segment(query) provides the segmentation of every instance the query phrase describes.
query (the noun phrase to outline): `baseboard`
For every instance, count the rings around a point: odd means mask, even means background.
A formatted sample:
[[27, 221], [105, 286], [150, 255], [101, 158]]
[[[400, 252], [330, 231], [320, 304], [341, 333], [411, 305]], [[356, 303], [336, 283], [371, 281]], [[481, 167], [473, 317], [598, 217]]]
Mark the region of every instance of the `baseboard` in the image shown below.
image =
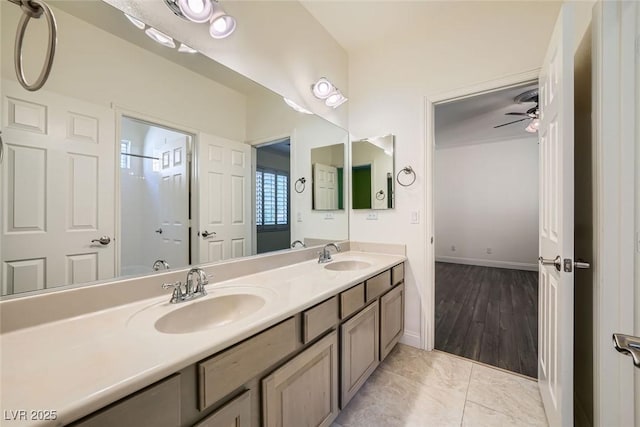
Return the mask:
[[420, 334], [412, 332], [413, 331], [405, 331], [399, 342], [416, 348], [421, 349], [421, 343]]
[[446, 256], [436, 256], [435, 260], [438, 262], [452, 263], [470, 265], [510, 269], [532, 271], [538, 271], [538, 264], [534, 264], [514, 262], [491, 260], [468, 258], [462, 258]]

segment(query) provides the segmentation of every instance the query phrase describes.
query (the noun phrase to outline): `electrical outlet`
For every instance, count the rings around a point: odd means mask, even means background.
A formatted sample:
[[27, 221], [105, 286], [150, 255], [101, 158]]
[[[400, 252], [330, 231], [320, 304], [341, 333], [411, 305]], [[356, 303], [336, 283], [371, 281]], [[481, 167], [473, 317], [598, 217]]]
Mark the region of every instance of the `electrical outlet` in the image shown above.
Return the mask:
[[303, 219], [302, 214], [303, 213], [299, 212], [297, 214], [297, 222], [303, 222]]
[[451, 251], [454, 252], [456, 251], [456, 246], [454, 245], [451, 246]]
[[331, 212], [327, 212], [325, 216], [325, 220], [333, 220], [334, 218], [334, 214]]
[[369, 220], [377, 220], [378, 218], [378, 213], [376, 212], [369, 212], [367, 215], [366, 219]]
[[492, 254], [492, 248], [488, 247], [487, 249], [486, 247], [486, 253], [488, 254]]

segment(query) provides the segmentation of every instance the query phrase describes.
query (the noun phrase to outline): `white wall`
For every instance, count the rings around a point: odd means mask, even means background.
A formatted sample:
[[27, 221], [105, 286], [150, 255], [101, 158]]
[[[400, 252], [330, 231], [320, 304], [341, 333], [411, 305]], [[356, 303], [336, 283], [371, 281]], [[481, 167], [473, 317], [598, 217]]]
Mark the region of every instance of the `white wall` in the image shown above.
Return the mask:
[[162, 0], [104, 0], [109, 3], [141, 19], [151, 25], [196, 49], [211, 58], [235, 70], [270, 89], [297, 102], [314, 112], [343, 127], [347, 127], [348, 110], [345, 106], [337, 109], [328, 108], [311, 94], [310, 85], [320, 77], [326, 76], [348, 96], [348, 59], [345, 51], [309, 13], [298, 1], [224, 1], [221, 6], [238, 20], [237, 30], [229, 37], [223, 40], [213, 40], [208, 34], [207, 26], [184, 21], [172, 14]]
[[[537, 271], [538, 239], [538, 138], [529, 136], [522, 139], [436, 149], [435, 160], [435, 245], [436, 261], [532, 270]], [[487, 248], [491, 248], [492, 254], [487, 254]]]
[[[426, 256], [425, 205], [427, 171], [425, 167], [425, 97], [540, 68], [558, 10], [558, 2], [440, 2], [435, 17], [424, 16], [425, 23], [419, 31], [404, 35], [389, 34], [383, 42], [349, 52], [349, 130], [357, 138], [391, 133], [396, 135], [396, 170], [408, 165], [413, 166], [417, 176], [415, 184], [407, 188], [396, 186], [396, 209], [388, 211], [378, 211], [378, 221], [366, 220], [367, 212], [352, 211], [350, 218], [350, 239], [406, 244], [408, 260], [406, 279], [407, 291], [405, 321], [406, 331], [404, 341], [419, 346], [422, 326], [420, 311], [421, 301], [427, 301], [426, 288], [427, 273]], [[420, 224], [410, 224], [412, 210], [420, 213]], [[590, 10], [592, 5], [579, 3], [580, 9]], [[535, 37], [531, 36], [531, 28], [535, 28]], [[426, 312], [425, 317], [430, 318], [434, 314]], [[588, 14], [581, 14], [586, 20]]]

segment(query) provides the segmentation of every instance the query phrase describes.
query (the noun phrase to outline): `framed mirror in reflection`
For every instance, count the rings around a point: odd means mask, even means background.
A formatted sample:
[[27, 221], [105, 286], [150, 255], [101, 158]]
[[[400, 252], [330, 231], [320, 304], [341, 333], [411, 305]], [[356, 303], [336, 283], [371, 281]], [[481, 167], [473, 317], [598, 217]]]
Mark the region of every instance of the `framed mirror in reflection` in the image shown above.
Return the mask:
[[[310, 192], [291, 194], [291, 177], [310, 176], [311, 150], [324, 145], [346, 144], [348, 132], [316, 116], [297, 113], [284, 104], [282, 97], [199, 53], [187, 53], [158, 44], [133, 26], [121, 11], [103, 2], [54, 1], [49, 2], [59, 25], [56, 60], [49, 80], [42, 90], [28, 93], [17, 84], [13, 68], [13, 33], [21, 12], [8, 2], [1, 2], [2, 83], [4, 159], [0, 165], [0, 221], [2, 225], [0, 248], [1, 295], [23, 294], [91, 283], [123, 276], [150, 274], [158, 270], [212, 262], [289, 248], [293, 240], [310, 243], [348, 239], [347, 215], [335, 215], [330, 222], [313, 212]], [[257, 168], [255, 146], [274, 141], [289, 143], [288, 169]], [[27, 31], [23, 55], [26, 69], [37, 69], [42, 60], [41, 41], [46, 38], [44, 26], [35, 25]], [[276, 237], [275, 231], [286, 231], [286, 238]]]
[[394, 209], [395, 184], [394, 153], [395, 135], [387, 135], [380, 137], [366, 138], [361, 140], [353, 141], [351, 145], [352, 153], [352, 209]]

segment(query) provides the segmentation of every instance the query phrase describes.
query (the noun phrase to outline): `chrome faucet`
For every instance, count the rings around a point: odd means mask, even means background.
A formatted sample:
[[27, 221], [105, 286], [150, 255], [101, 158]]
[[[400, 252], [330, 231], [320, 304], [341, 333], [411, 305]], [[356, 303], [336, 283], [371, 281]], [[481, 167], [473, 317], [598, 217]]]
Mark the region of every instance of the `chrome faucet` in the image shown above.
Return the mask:
[[340, 248], [334, 243], [327, 243], [319, 253], [319, 256], [318, 263], [327, 263], [331, 261], [332, 261], [331, 252], [330, 254], [329, 248], [332, 247], [336, 249], [336, 252], [340, 252]]
[[162, 259], [158, 259], [153, 263], [152, 267], [154, 271], [158, 271], [162, 268], [163, 269], [170, 269], [170, 265], [166, 261]]
[[301, 240], [296, 240], [292, 242], [291, 247], [291, 248], [295, 248], [297, 244], [304, 248], [306, 247], [306, 243], [305, 245]]
[[[162, 285], [162, 289], [173, 289], [172, 295], [170, 301], [173, 304], [186, 301], [207, 295], [205, 287], [208, 283], [208, 279], [206, 274], [201, 268], [191, 268], [187, 274], [187, 278], [184, 286], [185, 290], [183, 292], [183, 285], [181, 281], [178, 281], [174, 283], [166, 283]], [[196, 283], [194, 287], [194, 275], [196, 275]]]

